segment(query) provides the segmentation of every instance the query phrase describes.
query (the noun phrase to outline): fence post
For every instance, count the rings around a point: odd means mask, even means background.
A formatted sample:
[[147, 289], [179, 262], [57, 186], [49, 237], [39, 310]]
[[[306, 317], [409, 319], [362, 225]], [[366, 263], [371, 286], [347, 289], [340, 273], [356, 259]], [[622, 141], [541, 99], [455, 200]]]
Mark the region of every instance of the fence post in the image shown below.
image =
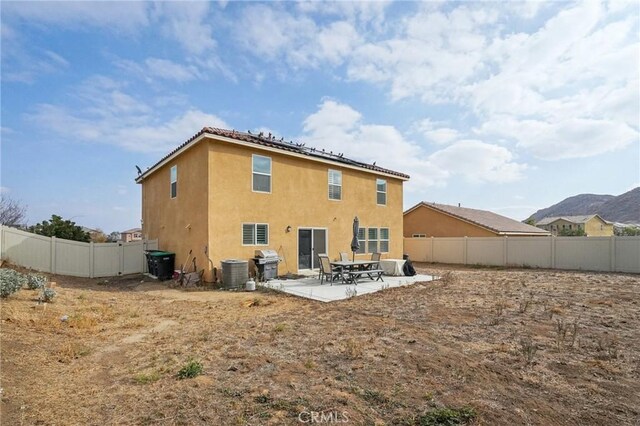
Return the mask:
[[118, 275], [122, 275], [124, 270], [124, 247], [122, 242], [118, 242], [119, 254], [119, 266]]
[[2, 225], [0, 225], [0, 259], [4, 259], [5, 235], [5, 227]]
[[466, 236], [464, 236], [463, 257], [463, 264], [466, 265], [467, 265], [468, 251], [468, 237]]
[[51, 257], [50, 273], [55, 274], [56, 272], [56, 237], [54, 236], [52, 237], [51, 238], [51, 247], [50, 251]]
[[433, 263], [434, 261], [434, 238], [432, 235], [430, 240], [431, 244], [430, 257], [430, 262]]
[[89, 249], [89, 257], [90, 255], [89, 263], [89, 267], [90, 271], [89, 272], [89, 276], [90, 278], [94, 278], [94, 266], [95, 262], [94, 257], [94, 243], [93, 241], [88, 244], [90, 244]]
[[551, 238], [551, 268], [554, 269], [556, 268], [556, 237], [552, 235]]
[[612, 272], [616, 271], [616, 254], [615, 256], [616, 248], [616, 237], [617, 236], [613, 235], [610, 238], [610, 271]]
[[503, 266], [508, 266], [508, 237], [509, 236], [505, 235], [503, 241]]

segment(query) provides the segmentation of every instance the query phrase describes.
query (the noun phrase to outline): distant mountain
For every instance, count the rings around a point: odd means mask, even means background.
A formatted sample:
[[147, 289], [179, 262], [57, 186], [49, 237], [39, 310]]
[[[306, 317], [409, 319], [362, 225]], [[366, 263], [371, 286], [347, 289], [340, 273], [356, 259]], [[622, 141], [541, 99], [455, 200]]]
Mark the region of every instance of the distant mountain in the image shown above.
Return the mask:
[[640, 186], [608, 201], [601, 205], [597, 212], [603, 218], [610, 221], [624, 223], [640, 223]]
[[640, 223], [640, 187], [639, 187], [618, 196], [591, 194], [582, 194], [570, 197], [560, 202], [549, 207], [537, 211], [530, 217], [536, 222], [546, 217], [551, 217], [567, 215], [581, 215], [598, 214], [604, 219], [612, 222], [627, 223]]

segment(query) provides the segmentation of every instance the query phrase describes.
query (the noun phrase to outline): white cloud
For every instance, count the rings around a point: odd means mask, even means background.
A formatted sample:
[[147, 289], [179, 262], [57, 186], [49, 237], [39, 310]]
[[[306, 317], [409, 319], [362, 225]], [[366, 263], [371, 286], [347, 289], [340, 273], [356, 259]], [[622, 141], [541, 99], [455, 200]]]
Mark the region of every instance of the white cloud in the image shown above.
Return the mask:
[[336, 21], [320, 27], [309, 17], [305, 15], [295, 15], [283, 9], [260, 4], [246, 7], [242, 12], [239, 24], [235, 28], [235, 37], [243, 48], [252, 54], [266, 61], [283, 61], [294, 69], [314, 67], [326, 62], [333, 65], [340, 65], [360, 41], [358, 33], [352, 24], [347, 21]]
[[327, 98], [319, 106], [318, 111], [308, 116], [303, 123], [304, 134], [299, 138], [310, 146], [336, 153], [342, 153], [346, 156], [370, 164], [375, 161], [378, 166], [410, 174], [412, 180], [406, 185], [409, 191], [420, 192], [431, 186], [442, 186], [453, 176], [462, 176], [473, 182], [509, 182], [520, 179], [527, 168], [526, 164], [517, 163], [508, 149], [474, 140], [457, 141], [442, 150], [430, 153], [421, 145], [407, 139], [395, 126], [363, 123], [361, 114], [349, 106]]
[[139, 27], [148, 25], [147, 4], [143, 2], [119, 2], [115, 8], [111, 2], [88, 2], [77, 1], [73, 2], [3, 2], [2, 9], [3, 19], [20, 19], [31, 22], [68, 27], [76, 29], [86, 29], [90, 27], [98, 27], [110, 30], [132, 32], [136, 31]]
[[605, 120], [583, 119], [570, 119], [553, 122], [534, 120], [518, 120], [508, 117], [496, 117], [496, 119], [485, 123], [480, 131], [489, 134], [496, 134], [517, 140], [517, 145], [528, 150], [537, 157], [548, 160], [556, 160], [570, 158], [582, 158], [596, 155], [622, 148], [638, 140], [638, 132], [624, 123]]
[[442, 123], [435, 122], [430, 119], [424, 119], [415, 125], [416, 131], [423, 135], [427, 141], [440, 145], [447, 144], [461, 138], [462, 136], [458, 130], [447, 126]]
[[76, 142], [111, 144], [130, 151], [143, 152], [165, 152], [175, 147], [205, 126], [229, 127], [220, 117], [192, 108], [185, 107], [183, 112], [172, 113], [166, 109], [158, 108], [158, 103], [149, 103], [138, 100], [136, 96], [127, 93], [123, 84], [101, 76], [96, 76], [83, 83], [77, 90], [77, 106], [69, 107], [47, 104], [39, 104], [33, 113], [25, 117], [43, 132], [49, 132]]
[[155, 4], [156, 10], [154, 11], [160, 18], [163, 28], [164, 33], [179, 42], [182, 46], [184, 50], [192, 54], [199, 55], [203, 54], [212, 50], [216, 47], [216, 43], [213, 37], [213, 25], [208, 17], [210, 5], [208, 2], [161, 2]]
[[527, 169], [527, 165], [515, 162], [513, 154], [505, 147], [488, 144], [477, 140], [461, 140], [431, 155], [430, 160], [451, 174], [461, 175], [473, 182], [511, 182], [519, 180], [523, 177], [523, 172]]

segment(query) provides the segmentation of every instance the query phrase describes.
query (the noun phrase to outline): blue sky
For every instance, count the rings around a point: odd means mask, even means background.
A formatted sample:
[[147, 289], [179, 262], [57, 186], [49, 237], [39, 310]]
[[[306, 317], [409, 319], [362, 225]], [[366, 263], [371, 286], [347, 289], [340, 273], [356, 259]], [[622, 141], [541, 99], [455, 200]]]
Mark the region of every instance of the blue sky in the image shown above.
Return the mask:
[[412, 178], [405, 186], [405, 209], [422, 200], [487, 209], [521, 220], [537, 210], [579, 193], [620, 194], [640, 184], [640, 70], [639, 9], [636, 2], [409, 2], [269, 3], [247, 2], [1, 2], [1, 107], [1, 192], [26, 204], [31, 225], [56, 213], [90, 227], [98, 227], [108, 232], [140, 225], [140, 187], [134, 183], [136, 164], [144, 169], [205, 126], [262, 130], [410, 174]]

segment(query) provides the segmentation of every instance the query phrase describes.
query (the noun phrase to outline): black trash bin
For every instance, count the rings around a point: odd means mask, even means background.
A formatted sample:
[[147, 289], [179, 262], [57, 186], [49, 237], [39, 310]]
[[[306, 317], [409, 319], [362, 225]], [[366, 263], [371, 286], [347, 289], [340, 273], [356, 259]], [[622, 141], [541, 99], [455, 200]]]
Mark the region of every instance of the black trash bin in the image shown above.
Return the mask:
[[146, 254], [148, 266], [148, 272], [162, 281], [170, 279], [173, 277], [175, 260], [175, 253], [158, 250], [148, 250]]

